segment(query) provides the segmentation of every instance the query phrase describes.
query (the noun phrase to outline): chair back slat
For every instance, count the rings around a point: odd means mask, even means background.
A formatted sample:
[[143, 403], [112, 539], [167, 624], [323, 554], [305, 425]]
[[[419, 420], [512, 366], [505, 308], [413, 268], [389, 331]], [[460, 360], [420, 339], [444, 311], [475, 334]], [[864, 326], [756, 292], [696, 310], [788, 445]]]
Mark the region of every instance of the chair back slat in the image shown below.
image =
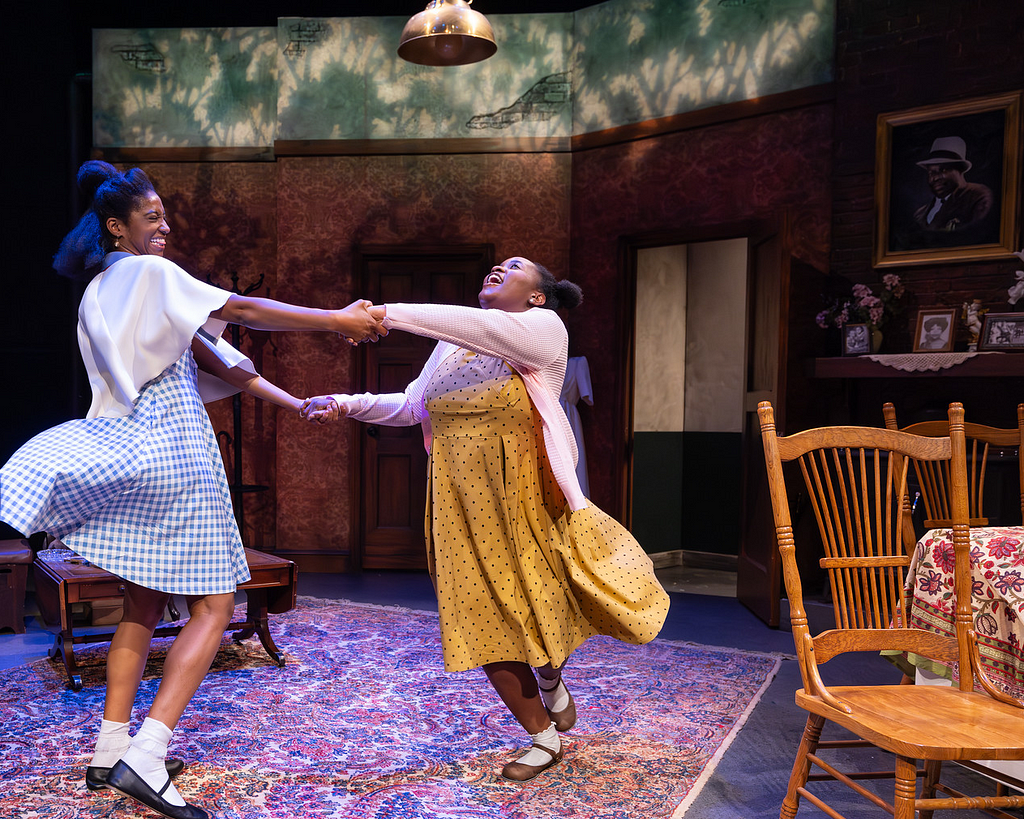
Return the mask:
[[[984, 494], [986, 478], [993, 448], [1016, 450], [1021, 494], [1020, 512], [1024, 522], [1024, 461], [1021, 457], [1021, 451], [1024, 446], [1024, 403], [1017, 406], [1018, 428], [999, 428], [968, 422], [964, 424], [967, 452], [969, 525], [974, 526], [988, 526], [989, 520], [984, 511]], [[926, 529], [948, 527], [952, 521], [950, 476], [948, 463], [915, 462], [915, 471], [921, 491], [921, 498], [925, 511], [924, 525]], [[902, 431], [922, 436], [939, 437], [948, 435], [947, 421], [930, 420], [908, 425]], [[899, 430], [893, 403], [887, 403], [882, 406], [886, 429]]]
[[901, 487], [905, 487], [905, 469], [901, 472], [893, 459], [884, 458], [880, 449], [831, 448], [814, 450], [797, 458], [824, 544], [824, 556], [820, 562], [828, 574], [838, 624], [845, 628], [884, 628], [901, 616], [905, 570], [909, 563], [903, 548], [904, 517], [900, 515]]

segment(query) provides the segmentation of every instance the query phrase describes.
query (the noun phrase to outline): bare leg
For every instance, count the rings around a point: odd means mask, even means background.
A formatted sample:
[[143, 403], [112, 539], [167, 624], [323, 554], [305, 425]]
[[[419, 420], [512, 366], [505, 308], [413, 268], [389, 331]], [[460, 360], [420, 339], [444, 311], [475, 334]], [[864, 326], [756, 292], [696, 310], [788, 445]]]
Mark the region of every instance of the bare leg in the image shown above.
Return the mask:
[[226, 593], [189, 599], [189, 619], [171, 645], [164, 664], [163, 676], [149, 713], [150, 718], [157, 720], [173, 730], [188, 704], [206, 675], [221, 644], [225, 630], [230, 623], [234, 607], [234, 593]]
[[499, 696], [517, 720], [528, 733], [535, 734], [542, 732], [552, 723], [540, 697], [536, 679], [530, 665], [520, 662], [500, 662], [482, 666], [489, 680]]
[[111, 642], [107, 660], [107, 685], [104, 709], [104, 719], [122, 723], [130, 722], [132, 709], [150, 650], [152, 637], [170, 595], [125, 582], [124, 615], [116, 630]]
[[501, 776], [514, 781], [528, 781], [562, 759], [562, 746], [555, 726], [541, 698], [533, 670], [528, 664], [521, 662], [500, 662], [483, 666], [490, 682], [513, 715], [531, 736], [531, 748], [516, 760], [504, 766]]
[[561, 732], [567, 731], [575, 726], [577, 719], [577, 713], [575, 704], [569, 691], [562, 681], [562, 673], [566, 663], [556, 669], [550, 663], [537, 669], [539, 677], [540, 695], [547, 711], [557, 730]]
[[175, 638], [166, 657], [161, 682], [148, 715], [121, 760], [110, 771], [107, 781], [110, 787], [145, 804], [166, 816], [180, 816], [184, 819], [208, 819], [206, 812], [193, 805], [188, 805], [169, 779], [166, 756], [173, 729], [208, 671], [233, 613], [234, 593], [189, 598], [189, 619]]

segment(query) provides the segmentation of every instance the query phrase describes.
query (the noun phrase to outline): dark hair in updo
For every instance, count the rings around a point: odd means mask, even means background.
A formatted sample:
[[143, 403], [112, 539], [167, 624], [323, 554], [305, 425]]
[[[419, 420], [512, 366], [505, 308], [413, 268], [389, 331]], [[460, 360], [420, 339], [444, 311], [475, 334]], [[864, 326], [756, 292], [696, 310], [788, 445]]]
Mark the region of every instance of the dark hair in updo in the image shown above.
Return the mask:
[[54, 257], [53, 266], [58, 273], [76, 279], [89, 279], [98, 271], [104, 256], [114, 249], [115, 237], [107, 230], [106, 223], [111, 216], [127, 223], [130, 216], [155, 189], [145, 172], [137, 167], [122, 173], [108, 163], [95, 159], [84, 163], [78, 171], [77, 182], [80, 191], [90, 205], [75, 227], [66, 235]]
[[582, 289], [573, 282], [566, 280], [558, 280], [547, 268], [540, 264], [534, 263], [540, 277], [539, 289], [545, 294], [545, 302], [542, 306], [553, 310], [574, 308], [582, 302], [583, 298]]

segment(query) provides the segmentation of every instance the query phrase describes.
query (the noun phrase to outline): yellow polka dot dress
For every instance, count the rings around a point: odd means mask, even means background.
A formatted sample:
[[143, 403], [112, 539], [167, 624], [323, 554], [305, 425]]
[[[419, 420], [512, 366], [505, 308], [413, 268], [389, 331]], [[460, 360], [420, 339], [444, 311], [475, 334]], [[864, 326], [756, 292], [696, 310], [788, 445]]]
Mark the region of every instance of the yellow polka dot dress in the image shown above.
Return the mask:
[[445, 670], [458, 671], [502, 661], [521, 661], [534, 666], [561, 665], [586, 638], [600, 633], [638, 644], [655, 638], [667, 613], [668, 597], [656, 579], [650, 559], [622, 526], [592, 505], [570, 514], [543, 452], [541, 419], [531, 403], [522, 378], [501, 360], [460, 349], [434, 372], [424, 395], [433, 433], [426, 516], [428, 564], [438, 597]]

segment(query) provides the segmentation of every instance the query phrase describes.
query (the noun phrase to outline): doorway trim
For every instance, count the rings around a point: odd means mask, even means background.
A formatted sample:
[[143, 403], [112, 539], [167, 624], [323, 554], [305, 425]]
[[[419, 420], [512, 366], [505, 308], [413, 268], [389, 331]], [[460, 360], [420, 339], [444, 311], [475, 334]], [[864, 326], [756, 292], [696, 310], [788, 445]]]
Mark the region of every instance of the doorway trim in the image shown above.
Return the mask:
[[740, 220], [708, 226], [688, 226], [680, 229], [645, 232], [621, 237], [618, 243], [618, 265], [620, 272], [617, 296], [618, 312], [616, 319], [618, 330], [617, 337], [623, 340], [622, 355], [616, 371], [615, 394], [617, 398], [615, 413], [614, 467], [614, 495], [616, 507], [613, 512], [628, 530], [632, 528], [633, 461], [633, 429], [634, 419], [633, 396], [635, 386], [636, 310], [638, 251], [649, 248], [737, 239], [752, 239], [770, 232], [775, 225], [767, 220]]

